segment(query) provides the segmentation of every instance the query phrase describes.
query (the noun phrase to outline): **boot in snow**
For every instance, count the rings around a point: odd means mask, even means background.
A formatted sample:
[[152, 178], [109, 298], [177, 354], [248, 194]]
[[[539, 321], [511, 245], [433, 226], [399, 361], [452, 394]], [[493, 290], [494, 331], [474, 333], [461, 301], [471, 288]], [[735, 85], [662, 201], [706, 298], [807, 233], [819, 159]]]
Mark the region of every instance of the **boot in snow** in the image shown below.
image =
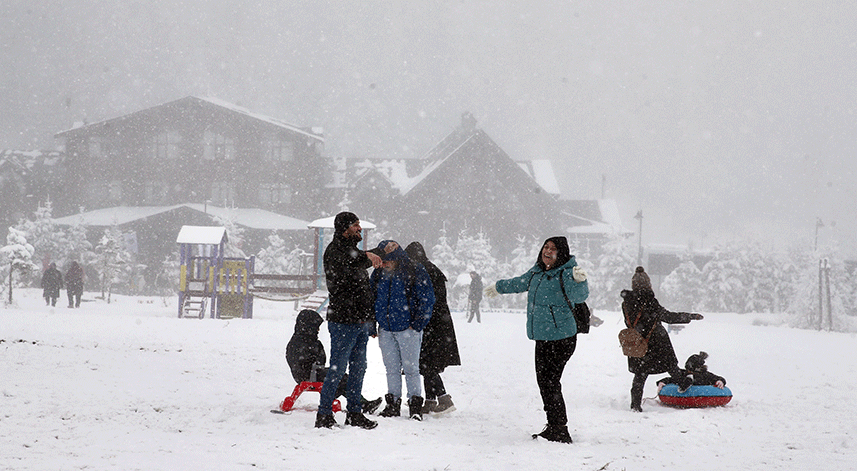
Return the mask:
[[412, 420], [422, 421], [423, 417], [422, 416], [423, 398], [420, 396], [413, 396], [408, 400], [409, 412], [409, 416]]
[[391, 394], [386, 394], [384, 397], [387, 404], [385, 408], [378, 416], [385, 417], [396, 417], [401, 415], [401, 397], [395, 397]]
[[369, 430], [374, 429], [378, 425], [376, 421], [373, 421], [367, 418], [361, 413], [354, 413], [348, 412], [345, 422], [345, 425], [348, 425], [358, 427]]
[[361, 401], [362, 411], [365, 414], [372, 414], [376, 412], [382, 402], [382, 398], [380, 397], [374, 400], [369, 400], [363, 397]]
[[437, 406], [434, 408], [433, 412], [437, 414], [441, 414], [451, 412], [456, 410], [450, 395], [446, 394], [439, 397], [438, 398]]
[[315, 428], [332, 428], [338, 425], [334, 418], [333, 414], [322, 414], [318, 413], [316, 419], [315, 424]]
[[422, 409], [422, 414], [425, 415], [433, 413], [439, 402], [435, 399], [425, 399]]
[[563, 443], [572, 443], [572, 440], [568, 432], [566, 425], [554, 425], [548, 424], [541, 433], [532, 435], [533, 439], [541, 437], [549, 441]]

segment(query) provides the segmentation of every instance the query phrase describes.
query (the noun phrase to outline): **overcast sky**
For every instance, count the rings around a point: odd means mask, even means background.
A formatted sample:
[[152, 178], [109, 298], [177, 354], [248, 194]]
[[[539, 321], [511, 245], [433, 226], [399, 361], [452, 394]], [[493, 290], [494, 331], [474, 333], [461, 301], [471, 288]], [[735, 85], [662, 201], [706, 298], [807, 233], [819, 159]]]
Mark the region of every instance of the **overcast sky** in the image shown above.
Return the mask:
[[329, 155], [417, 157], [458, 125], [462, 111], [472, 111], [479, 125], [515, 159], [552, 159], [564, 196], [575, 199], [616, 198], [629, 229], [638, 229], [633, 214], [643, 209], [643, 243], [704, 244], [749, 236], [776, 244], [797, 240], [812, 245], [816, 219], [821, 217], [820, 245], [839, 240], [841, 249], [854, 255], [857, 236], [857, 118], [857, 1], [738, 1], [677, 2], [445, 1], [168, 1], [164, 0], [69, 2], [11, 0], [0, 5], [0, 148], [43, 149], [55, 147], [52, 135], [82, 120], [99, 121], [189, 95], [213, 96], [301, 126], [324, 126]]

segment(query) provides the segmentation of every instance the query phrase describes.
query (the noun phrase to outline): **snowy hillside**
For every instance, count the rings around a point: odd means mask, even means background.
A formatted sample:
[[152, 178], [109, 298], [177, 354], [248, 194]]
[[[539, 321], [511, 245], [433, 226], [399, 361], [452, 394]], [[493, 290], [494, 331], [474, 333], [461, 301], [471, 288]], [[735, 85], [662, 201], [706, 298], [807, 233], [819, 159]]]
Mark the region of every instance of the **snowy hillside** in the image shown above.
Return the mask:
[[[87, 293], [81, 309], [46, 308], [37, 290], [15, 290], [17, 307], [0, 310], [0, 469], [31, 470], [110, 469], [122, 470], [245, 469], [473, 470], [564, 469], [605, 470], [691, 469], [695, 470], [850, 469], [857, 460], [857, 402], [853, 397], [857, 367], [854, 335], [790, 329], [775, 324], [773, 316], [710, 314], [671, 336], [680, 360], [701, 350], [708, 351], [710, 370], [725, 377], [735, 396], [727, 407], [701, 410], [675, 410], [646, 399], [643, 414], [629, 412], [630, 375], [615, 338], [621, 323], [618, 312], [598, 312], [605, 324], [582, 337], [562, 379], [574, 444], [565, 445], [530, 439], [545, 424], [533, 372], [533, 343], [525, 338], [524, 313], [484, 312], [482, 324], [467, 324], [462, 313], [454, 313], [463, 366], [448, 369], [443, 378], [459, 410], [441, 418], [428, 416], [424, 422], [379, 418], [378, 429], [313, 429], [318, 394], [308, 393], [299, 402], [299, 409], [281, 416], [269, 412], [295, 387], [282, 356], [296, 316], [292, 304], [257, 301], [254, 320], [193, 320], [176, 318], [176, 299], [115, 297], [109, 305]], [[382, 397], [386, 388], [377, 340], [370, 340], [365, 396]], [[644, 397], [655, 396], [655, 378], [650, 377]]]

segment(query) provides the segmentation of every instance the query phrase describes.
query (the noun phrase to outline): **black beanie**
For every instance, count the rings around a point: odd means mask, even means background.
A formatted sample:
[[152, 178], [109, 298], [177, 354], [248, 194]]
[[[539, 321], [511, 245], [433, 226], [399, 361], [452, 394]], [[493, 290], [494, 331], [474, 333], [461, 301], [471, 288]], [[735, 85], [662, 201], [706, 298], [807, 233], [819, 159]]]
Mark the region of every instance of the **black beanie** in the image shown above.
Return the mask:
[[334, 222], [334, 230], [335, 234], [340, 235], [346, 230], [354, 223], [359, 221], [359, 218], [355, 214], [350, 212], [344, 211], [336, 215]]
[[645, 272], [643, 266], [637, 266], [631, 282], [632, 290], [636, 291], [645, 290], [652, 291], [652, 287], [651, 282], [649, 276]]

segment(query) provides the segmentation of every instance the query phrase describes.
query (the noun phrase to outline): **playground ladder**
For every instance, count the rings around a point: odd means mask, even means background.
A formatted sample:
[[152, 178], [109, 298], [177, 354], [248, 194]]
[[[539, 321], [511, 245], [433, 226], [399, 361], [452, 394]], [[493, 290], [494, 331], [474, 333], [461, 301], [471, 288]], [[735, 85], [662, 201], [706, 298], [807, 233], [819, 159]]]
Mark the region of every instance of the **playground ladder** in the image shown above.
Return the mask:
[[329, 295], [326, 290], [317, 290], [307, 298], [301, 305], [300, 310], [306, 309], [311, 310], [318, 312], [322, 312], [323, 309], [325, 309], [327, 304]]
[[207, 301], [207, 296], [188, 295], [185, 299], [181, 310], [180, 317], [190, 318], [191, 317], [196, 317], [202, 320], [205, 316], [205, 313]]

